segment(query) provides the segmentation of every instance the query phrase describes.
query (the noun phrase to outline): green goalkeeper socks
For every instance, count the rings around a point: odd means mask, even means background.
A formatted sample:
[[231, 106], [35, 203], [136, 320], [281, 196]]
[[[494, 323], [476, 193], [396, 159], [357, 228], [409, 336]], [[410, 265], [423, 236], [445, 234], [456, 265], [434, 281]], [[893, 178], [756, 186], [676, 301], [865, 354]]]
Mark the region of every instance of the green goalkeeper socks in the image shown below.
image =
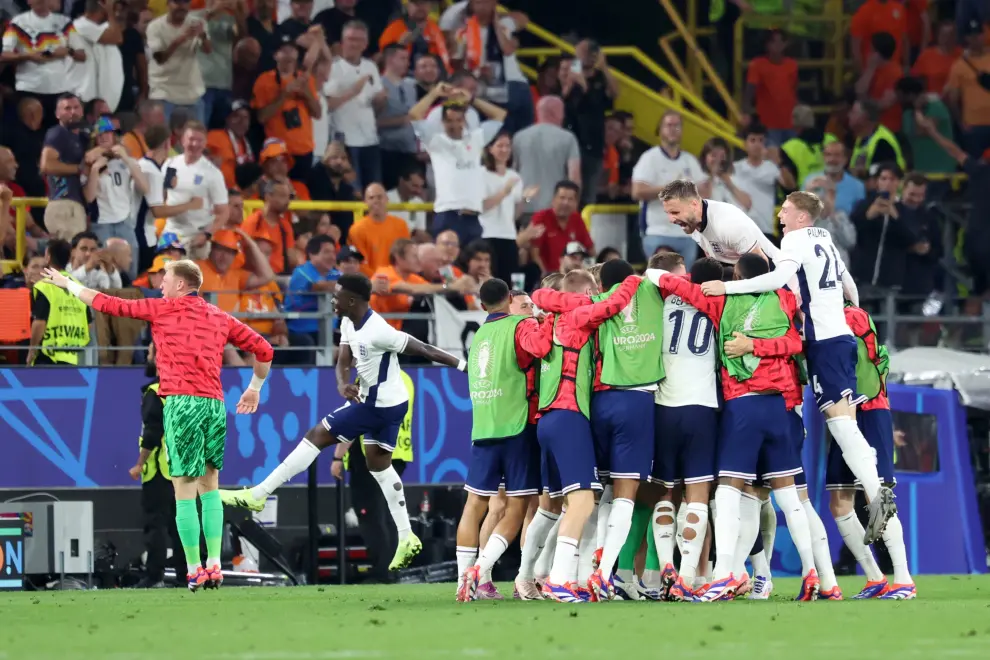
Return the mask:
[[646, 533], [647, 541], [647, 552], [645, 560], [645, 571], [659, 571], [661, 568], [659, 564], [659, 560], [657, 551], [655, 538], [650, 525], [653, 511], [649, 511], [647, 518], [647, 529]]
[[195, 574], [201, 565], [200, 548], [200, 522], [196, 499], [176, 500], [176, 523], [179, 536], [186, 559], [189, 574]]
[[641, 545], [644, 534], [649, 526], [651, 511], [648, 506], [635, 502], [630, 531], [619, 555], [618, 562], [618, 569], [634, 572], [635, 557]]
[[218, 489], [200, 495], [202, 511], [202, 527], [207, 549], [207, 569], [220, 564], [223, 524], [223, 506]]

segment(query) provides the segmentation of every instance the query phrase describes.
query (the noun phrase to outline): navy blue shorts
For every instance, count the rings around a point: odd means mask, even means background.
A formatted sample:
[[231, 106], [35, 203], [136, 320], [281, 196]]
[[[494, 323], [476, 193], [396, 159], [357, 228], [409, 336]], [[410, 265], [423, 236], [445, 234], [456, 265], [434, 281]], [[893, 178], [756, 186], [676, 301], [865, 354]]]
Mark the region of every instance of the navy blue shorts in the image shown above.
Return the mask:
[[672, 488], [681, 483], [688, 484], [714, 481], [718, 432], [718, 409], [697, 405], [672, 407], [655, 405], [654, 460], [651, 481]]
[[536, 435], [536, 425], [527, 425], [526, 429], [519, 435], [507, 438], [472, 443], [470, 464], [464, 489], [477, 495], [493, 497], [498, 495], [499, 487], [504, 484], [506, 496], [514, 497], [538, 495], [540, 484], [540, 451]]
[[597, 465], [599, 477], [608, 477], [621, 479], [644, 480], [648, 478], [654, 458], [654, 419], [651, 413], [654, 406], [654, 393], [648, 391], [626, 390], [607, 390], [593, 393], [591, 415]]
[[843, 400], [848, 400], [852, 403], [859, 403], [864, 399], [857, 396], [855, 367], [857, 362], [857, 346], [855, 338], [851, 336], [840, 336], [824, 340], [806, 342], [805, 347], [809, 377], [819, 410], [823, 410]]
[[759, 470], [765, 479], [793, 476], [801, 471], [800, 460], [795, 454], [787, 417], [788, 413], [782, 395], [748, 395], [725, 402], [720, 425], [718, 455], [718, 473], [720, 477], [737, 478], [755, 482]]
[[394, 452], [399, 429], [408, 409], [408, 402], [389, 407], [377, 407], [365, 403], [355, 404], [348, 402], [323, 418], [322, 424], [325, 429], [342, 441], [352, 441], [363, 435], [363, 445], [376, 445], [389, 452]]
[[[797, 408], [787, 411], [788, 425], [788, 431], [794, 446], [795, 454], [800, 464], [805, 436], [805, 429], [802, 416]], [[807, 489], [806, 476], [802, 467], [801, 471], [794, 476], [795, 486], [799, 489]], [[763, 462], [761, 461], [759, 474], [757, 482], [762, 484], [765, 487], [770, 487], [769, 480], [763, 476]]]
[[561, 481], [559, 473], [555, 464], [549, 453], [540, 445], [539, 449], [541, 477], [541, 483], [543, 491], [549, 494], [551, 498], [558, 498], [563, 496]]
[[562, 495], [573, 491], [591, 489], [601, 490], [596, 471], [594, 443], [589, 420], [581, 413], [568, 410], [555, 409], [544, 413], [538, 422], [538, 435], [540, 447], [548, 454], [548, 470], [552, 473], [555, 469], [560, 481]]
[[[886, 409], [858, 410], [856, 416], [858, 426], [875, 454], [877, 471], [881, 481], [888, 486], [896, 485], [894, 470], [893, 423], [890, 411]], [[829, 449], [826, 472], [826, 490], [842, 490], [861, 489], [860, 485], [842, 457], [842, 452], [837, 442], [832, 438]]]

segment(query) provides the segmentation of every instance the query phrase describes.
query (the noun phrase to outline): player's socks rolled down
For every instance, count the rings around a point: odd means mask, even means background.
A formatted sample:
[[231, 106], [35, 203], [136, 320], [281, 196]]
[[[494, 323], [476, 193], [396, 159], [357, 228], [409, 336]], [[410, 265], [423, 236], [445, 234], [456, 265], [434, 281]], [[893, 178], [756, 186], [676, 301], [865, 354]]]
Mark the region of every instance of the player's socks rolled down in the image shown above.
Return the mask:
[[618, 567], [620, 571], [629, 571], [630, 575], [635, 572], [635, 558], [644, 537], [648, 529], [652, 512], [651, 508], [647, 505], [636, 502], [633, 509], [633, 514], [629, 533], [619, 554]]
[[881, 486], [881, 482], [876, 467], [876, 456], [854, 420], [848, 417], [842, 416], [827, 419], [827, 426], [833, 437], [841, 449], [843, 459], [853, 474], [862, 486], [867, 497], [871, 500], [875, 498]]
[[687, 503], [683, 499], [678, 508], [676, 521], [675, 542], [679, 551], [683, 554], [683, 534], [684, 524], [687, 512]]
[[543, 579], [548, 577], [553, 561], [558, 539], [558, 535], [562, 514], [553, 524], [548, 535], [543, 549], [539, 554], [534, 570], [534, 576], [539, 579]]
[[803, 500], [802, 503], [806, 513], [812, 540], [812, 546], [815, 565], [821, 582], [822, 591], [828, 591], [835, 587], [837, 583], [830, 552], [826, 528], [810, 500]]
[[558, 537], [554, 554], [553, 564], [549, 576], [549, 582], [560, 585], [573, 581], [577, 572], [578, 546], [578, 540], [567, 537]]
[[651, 520], [651, 532], [655, 544], [658, 565], [661, 571], [668, 564], [673, 564], [674, 558], [674, 538], [676, 529], [675, 524], [676, 512], [672, 502], [666, 501], [660, 501], [655, 505]]
[[633, 516], [634, 502], [626, 498], [615, 498], [611, 504], [607, 524], [606, 534], [604, 540], [602, 557], [600, 565], [603, 575], [611, 575], [619, 554], [624, 544], [628, 538]]
[[388, 504], [389, 511], [395, 523], [400, 543], [411, 534], [411, 526], [405, 499], [403, 485], [400, 477], [391, 464], [385, 470], [371, 473], [381, 489]]
[[321, 450], [304, 438], [290, 453], [283, 462], [264, 479], [262, 483], [251, 489], [252, 497], [259, 500], [264, 500], [277, 489], [296, 475], [307, 469], [319, 455]]
[[[649, 530], [646, 534], [647, 544], [643, 576], [643, 582], [649, 587], [659, 589], [662, 585], [660, 577], [661, 575], [661, 567], [659, 563], [655, 539], [655, 535]], [[651, 510], [651, 516], [653, 515]]]
[[457, 563], [458, 577], [463, 576], [467, 569], [473, 566], [477, 563], [478, 552], [478, 548], [473, 548], [461, 546], [456, 546], [456, 559]]
[[483, 576], [480, 582], [484, 584], [491, 582], [491, 572], [494, 565], [502, 555], [508, 547], [508, 543], [505, 538], [498, 534], [493, 533], [478, 559], [479, 573]]
[[714, 569], [713, 578], [719, 580], [728, 577], [734, 568], [735, 552], [740, 530], [740, 522], [741, 492], [732, 486], [724, 485], [718, 485], [714, 497], [716, 513], [714, 521], [715, 529], [716, 564]]
[[[772, 561], [773, 551], [777, 526], [777, 514], [771, 499], [768, 497], [761, 502], [760, 529], [760, 535], [762, 540], [763, 550], [768, 566]], [[769, 577], [769, 568], [766, 576]]]
[[200, 498], [202, 513], [202, 531], [205, 538], [207, 550], [207, 568], [211, 568], [215, 565], [220, 565], [223, 525], [223, 506], [218, 489], [200, 494]]
[[909, 571], [902, 525], [896, 513], [888, 522], [884, 532], [882, 538], [890, 556], [893, 567], [895, 584], [912, 584], [913, 580]]
[[[684, 518], [682, 535], [681, 558], [679, 574], [689, 586], [696, 576], [703, 549], [708, 525], [709, 507], [702, 503], [689, 503], [684, 506]], [[693, 534], [683, 535], [687, 530], [691, 530]]]
[[519, 574], [519, 579], [530, 580], [535, 579], [535, 570], [538, 557], [546, 545], [550, 532], [558, 522], [559, 516], [539, 508], [528, 528], [525, 545], [521, 548], [521, 556]]
[[863, 570], [867, 580], [872, 582], [882, 580], [884, 577], [873, 555], [871, 548], [863, 543], [865, 531], [854, 511], [836, 518], [836, 523], [845, 544], [849, 549], [860, 566]]
[[590, 577], [593, 571], [593, 564], [594, 554], [598, 547], [597, 542], [597, 524], [599, 507], [597, 501], [591, 515], [585, 524], [579, 544], [578, 550], [579, 556], [579, 560], [575, 570], [575, 578], [581, 585]]
[[773, 490], [778, 505], [784, 514], [789, 532], [800, 557], [802, 565], [802, 575], [806, 575], [810, 570], [815, 568], [815, 560], [813, 551], [811, 534], [807, 515], [797, 492], [794, 485], [783, 488]]
[[759, 537], [760, 513], [760, 506], [761, 502], [758, 497], [749, 493], [743, 492], [740, 499], [740, 514], [739, 533], [735, 550], [735, 561], [732, 571], [737, 577], [742, 575], [745, 571], [745, 562], [756, 542]]
[[597, 523], [596, 540], [596, 549], [603, 548], [607, 534], [610, 513], [613, 500], [613, 490], [611, 484], [604, 486], [601, 498], [599, 502]]
[[186, 560], [189, 574], [195, 574], [198, 569], [202, 565], [200, 551], [200, 534], [201, 530], [200, 519], [195, 498], [191, 499], [176, 500], [176, 525]]

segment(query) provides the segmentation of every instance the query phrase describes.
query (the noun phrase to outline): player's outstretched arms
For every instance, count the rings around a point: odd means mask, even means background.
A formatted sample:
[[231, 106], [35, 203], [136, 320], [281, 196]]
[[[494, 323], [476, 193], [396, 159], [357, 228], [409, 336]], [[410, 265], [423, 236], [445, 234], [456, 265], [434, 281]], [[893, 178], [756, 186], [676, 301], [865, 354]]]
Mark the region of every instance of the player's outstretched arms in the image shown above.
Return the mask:
[[147, 298], [136, 300], [126, 300], [95, 291], [86, 287], [51, 268], [47, 268], [43, 273], [45, 281], [64, 289], [97, 311], [114, 316], [131, 318], [147, 321], [153, 321], [157, 315], [160, 306], [164, 303], [164, 299]]
[[591, 298], [586, 295], [577, 293], [556, 291], [555, 289], [544, 288], [533, 291], [532, 298], [534, 304], [542, 310], [553, 313], [562, 313], [570, 311], [584, 305], [588, 305], [592, 303]]
[[702, 285], [702, 289], [706, 295], [735, 294], [748, 294], [768, 292], [783, 288], [798, 272], [798, 263], [789, 259], [783, 259], [775, 264], [775, 270], [750, 279], [727, 282], [709, 282]]
[[405, 348], [401, 352], [408, 355], [415, 355], [426, 358], [436, 363], [456, 368], [461, 371], [466, 371], [466, 361], [444, 351], [432, 345], [424, 343], [408, 335], [408, 338]]
[[631, 301], [643, 279], [637, 275], [629, 275], [612, 295], [604, 300], [593, 304], [580, 307], [572, 311], [574, 327], [593, 330], [610, 318], [620, 313]]

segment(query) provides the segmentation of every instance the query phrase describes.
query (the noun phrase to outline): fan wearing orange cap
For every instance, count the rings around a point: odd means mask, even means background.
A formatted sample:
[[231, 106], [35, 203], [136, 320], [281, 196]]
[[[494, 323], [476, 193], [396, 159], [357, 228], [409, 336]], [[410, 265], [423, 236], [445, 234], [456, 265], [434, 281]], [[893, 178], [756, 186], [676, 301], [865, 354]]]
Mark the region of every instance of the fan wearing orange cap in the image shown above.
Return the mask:
[[[255, 241], [239, 227], [232, 229], [223, 229], [213, 234], [208, 258], [197, 262], [203, 274], [203, 283], [199, 291], [204, 293], [217, 292], [217, 306], [222, 310], [229, 313], [238, 311], [242, 291], [255, 290], [274, 280], [275, 274], [272, 270], [268, 260]], [[236, 268], [234, 262], [243, 247], [245, 254], [245, 268]]]
[[165, 255], [160, 254], [154, 258], [152, 265], [145, 273], [137, 277], [132, 283], [135, 287], [159, 290], [165, 273], [166, 265], [172, 261], [178, 260]]
[[263, 175], [258, 187], [261, 198], [268, 183], [272, 181], [287, 182], [291, 183], [294, 199], [307, 201], [311, 199], [309, 191], [305, 184], [299, 181], [289, 179], [289, 172], [295, 161], [288, 151], [285, 143], [281, 139], [269, 138], [265, 142], [259, 157], [259, 161], [262, 168]]
[[271, 244], [269, 262], [275, 274], [282, 274], [294, 267], [290, 253], [295, 244], [292, 214], [289, 210], [289, 204], [291, 197], [291, 189], [287, 182], [271, 181], [265, 188], [265, 207], [254, 212], [243, 222], [242, 229], [256, 239], [262, 238]]

